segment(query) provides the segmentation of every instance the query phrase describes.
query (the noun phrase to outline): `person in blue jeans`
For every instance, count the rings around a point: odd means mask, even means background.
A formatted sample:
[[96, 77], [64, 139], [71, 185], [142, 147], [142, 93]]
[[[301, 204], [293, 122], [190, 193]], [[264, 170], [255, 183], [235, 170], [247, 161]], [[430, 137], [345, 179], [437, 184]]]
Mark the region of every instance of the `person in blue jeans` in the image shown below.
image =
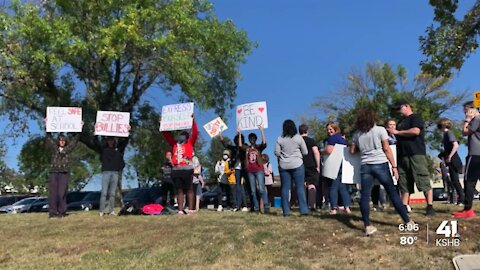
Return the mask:
[[279, 170], [281, 181], [281, 196], [283, 215], [288, 216], [290, 212], [290, 194], [293, 182], [296, 188], [296, 193], [301, 215], [307, 215], [309, 211], [306, 200], [305, 187], [305, 171], [303, 163], [303, 156], [308, 154], [308, 150], [305, 141], [298, 133], [295, 123], [291, 120], [285, 120], [283, 124], [283, 131], [281, 136], [277, 140], [275, 148], [275, 155], [277, 156], [279, 164]]
[[[337, 214], [338, 206], [338, 194], [340, 193], [345, 213], [351, 213], [350, 207], [351, 203], [351, 198], [347, 188], [346, 184], [341, 182], [342, 176], [342, 168], [340, 168], [336, 178], [331, 181], [328, 188], [330, 203], [331, 207], [330, 214], [334, 215]], [[330, 155], [333, 151], [336, 144], [346, 145], [346, 141], [341, 134], [341, 130], [337, 124], [333, 122], [328, 122], [326, 126], [328, 136], [326, 140], [327, 147], [322, 151], [322, 154]]]
[[[270, 209], [268, 199], [268, 197], [265, 186], [265, 177], [264, 173], [262, 152], [266, 147], [266, 141], [263, 126], [259, 124], [259, 128], [261, 135], [262, 142], [259, 144], [256, 143], [257, 137], [255, 133], [250, 133], [248, 137], [250, 145], [243, 145], [242, 141], [239, 138], [239, 148], [246, 152], [246, 157], [245, 164], [248, 177], [248, 181], [250, 185], [250, 193], [253, 200], [252, 206], [255, 212], [260, 212], [260, 208], [260, 203], [262, 203], [263, 203], [265, 213], [268, 213]], [[260, 194], [260, 202], [257, 196], [257, 187]], [[238, 133], [240, 137], [241, 133], [239, 128]]]
[[361, 157], [361, 191], [360, 208], [365, 228], [365, 235], [370, 235], [378, 230], [370, 223], [369, 214], [370, 208], [369, 204], [370, 196], [374, 178], [378, 180], [385, 189], [393, 204], [405, 224], [410, 222], [406, 208], [404, 207], [399, 195], [396, 191], [393, 181], [392, 174], [389, 167], [389, 162], [392, 167], [393, 174], [398, 180], [398, 172], [394, 158], [388, 142], [388, 135], [385, 127], [376, 126], [376, 120], [375, 111], [368, 109], [360, 109], [357, 114], [356, 125], [357, 132], [353, 135], [353, 142], [350, 148], [352, 154], [360, 151]]

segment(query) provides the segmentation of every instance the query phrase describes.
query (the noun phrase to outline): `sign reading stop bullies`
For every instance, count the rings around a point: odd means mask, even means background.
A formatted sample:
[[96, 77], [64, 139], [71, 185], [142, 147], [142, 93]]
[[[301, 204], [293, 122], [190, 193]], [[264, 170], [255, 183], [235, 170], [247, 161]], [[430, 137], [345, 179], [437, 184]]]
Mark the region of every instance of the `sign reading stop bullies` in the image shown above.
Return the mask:
[[129, 137], [129, 125], [130, 113], [125, 112], [107, 111], [97, 111], [97, 117], [95, 127], [95, 135], [108, 136], [125, 137]]

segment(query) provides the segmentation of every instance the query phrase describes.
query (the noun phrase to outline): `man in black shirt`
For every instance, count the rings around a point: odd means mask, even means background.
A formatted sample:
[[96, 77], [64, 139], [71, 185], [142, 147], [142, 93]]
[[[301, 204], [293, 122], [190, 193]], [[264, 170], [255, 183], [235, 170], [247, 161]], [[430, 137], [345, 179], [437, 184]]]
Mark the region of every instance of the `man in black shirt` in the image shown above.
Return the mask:
[[311, 211], [316, 211], [316, 188], [318, 185], [319, 180], [320, 164], [320, 153], [318, 147], [315, 142], [312, 138], [308, 137], [308, 126], [304, 124], [299, 126], [299, 132], [306, 144], [308, 150], [308, 154], [303, 156], [303, 160], [305, 171], [305, 182], [307, 183], [308, 193], [307, 192], [308, 200], [308, 205]]
[[425, 125], [423, 120], [420, 115], [414, 114], [411, 105], [405, 100], [399, 100], [394, 104], [394, 108], [404, 117], [398, 124], [396, 129], [388, 129], [389, 132], [397, 137], [397, 160], [399, 175], [399, 188], [402, 194], [402, 201], [404, 205], [408, 205], [410, 194], [414, 193], [414, 185], [416, 184], [418, 190], [423, 192], [427, 201], [426, 215], [431, 216], [435, 214], [433, 207], [433, 194], [430, 182], [430, 175], [426, 159], [426, 147], [423, 130]]

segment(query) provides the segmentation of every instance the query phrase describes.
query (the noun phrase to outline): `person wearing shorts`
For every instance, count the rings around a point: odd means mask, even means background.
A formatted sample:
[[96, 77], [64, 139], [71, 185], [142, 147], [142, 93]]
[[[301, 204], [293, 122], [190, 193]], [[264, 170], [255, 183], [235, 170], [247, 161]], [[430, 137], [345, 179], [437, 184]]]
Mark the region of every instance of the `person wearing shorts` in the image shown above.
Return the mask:
[[[194, 146], [198, 137], [198, 128], [195, 120], [192, 114], [193, 121], [191, 135], [186, 131], [181, 132], [176, 140], [169, 131], [161, 131], [164, 137], [173, 150], [172, 162], [173, 166], [171, 177], [175, 188], [177, 189], [178, 213], [181, 214], [193, 213], [194, 205], [194, 195], [192, 182], [193, 178], [193, 160]], [[184, 193], [187, 192], [188, 212], [184, 211]]]
[[433, 194], [430, 182], [430, 174], [428, 170], [428, 165], [426, 159], [426, 146], [424, 136], [424, 129], [425, 125], [423, 120], [420, 115], [414, 113], [408, 101], [404, 100], [398, 100], [394, 105], [394, 109], [398, 111], [404, 118], [398, 123], [397, 128], [389, 128], [389, 132], [397, 137], [397, 155], [399, 178], [399, 189], [402, 195], [402, 202], [405, 206], [409, 204], [410, 194], [414, 194], [414, 185], [416, 185], [418, 190], [423, 192], [427, 201], [426, 214], [428, 216], [436, 215], [433, 206]]

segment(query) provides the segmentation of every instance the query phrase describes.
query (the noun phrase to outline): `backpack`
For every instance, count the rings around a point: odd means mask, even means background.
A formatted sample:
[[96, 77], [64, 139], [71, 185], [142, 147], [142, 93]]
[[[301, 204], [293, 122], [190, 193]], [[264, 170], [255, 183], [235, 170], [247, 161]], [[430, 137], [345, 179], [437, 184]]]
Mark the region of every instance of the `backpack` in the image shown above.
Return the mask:
[[163, 210], [163, 206], [159, 204], [147, 204], [149, 205], [145, 205], [142, 209], [142, 211], [144, 214], [151, 215], [157, 215], [161, 214]]
[[142, 213], [142, 212], [136, 201], [132, 201], [125, 204], [122, 208], [119, 213], [119, 216], [124, 215], [141, 215]]

